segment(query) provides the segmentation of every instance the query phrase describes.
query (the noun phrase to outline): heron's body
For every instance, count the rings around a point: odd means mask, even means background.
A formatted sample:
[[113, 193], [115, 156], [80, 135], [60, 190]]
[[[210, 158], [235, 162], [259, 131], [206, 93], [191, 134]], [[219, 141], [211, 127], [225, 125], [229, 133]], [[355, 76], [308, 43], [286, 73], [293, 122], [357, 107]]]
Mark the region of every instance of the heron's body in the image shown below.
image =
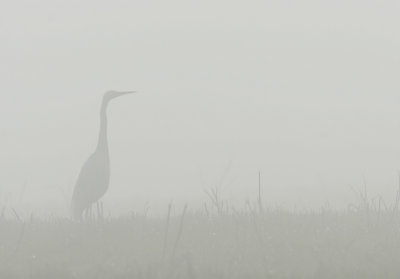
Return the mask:
[[107, 120], [107, 108], [111, 99], [133, 92], [119, 92], [111, 91], [106, 93], [103, 99], [100, 115], [100, 132], [97, 147], [95, 151], [88, 159], [83, 166], [77, 180], [72, 197], [72, 212], [74, 219], [81, 219], [83, 212], [100, 199], [105, 194], [108, 189], [110, 180], [110, 161], [108, 145], [107, 130], [108, 125]]
[[91, 155], [85, 163], [79, 175], [74, 191], [72, 201], [72, 207], [74, 219], [81, 219], [83, 212], [100, 199], [106, 192], [109, 186], [110, 175], [109, 162], [109, 156], [96, 151], [96, 152]]

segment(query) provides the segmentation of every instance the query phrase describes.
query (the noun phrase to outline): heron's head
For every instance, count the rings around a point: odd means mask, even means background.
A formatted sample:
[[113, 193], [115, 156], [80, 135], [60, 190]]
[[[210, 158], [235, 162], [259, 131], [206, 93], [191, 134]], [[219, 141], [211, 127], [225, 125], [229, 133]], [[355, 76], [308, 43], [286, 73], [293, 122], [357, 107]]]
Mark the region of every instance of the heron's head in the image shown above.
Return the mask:
[[106, 92], [103, 98], [103, 101], [107, 102], [111, 101], [111, 100], [119, 97], [125, 95], [134, 93], [137, 91], [120, 91], [110, 90]]

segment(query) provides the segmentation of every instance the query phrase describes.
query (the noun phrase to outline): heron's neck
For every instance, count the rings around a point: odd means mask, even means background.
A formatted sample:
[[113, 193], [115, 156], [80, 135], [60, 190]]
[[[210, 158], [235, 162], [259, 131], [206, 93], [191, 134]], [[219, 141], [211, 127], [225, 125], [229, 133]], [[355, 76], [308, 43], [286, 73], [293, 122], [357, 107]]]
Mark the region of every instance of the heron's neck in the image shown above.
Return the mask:
[[100, 116], [100, 129], [98, 142], [97, 151], [101, 151], [109, 153], [108, 152], [108, 139], [107, 132], [108, 128], [107, 117], [107, 112], [108, 102], [103, 102], [101, 107]]

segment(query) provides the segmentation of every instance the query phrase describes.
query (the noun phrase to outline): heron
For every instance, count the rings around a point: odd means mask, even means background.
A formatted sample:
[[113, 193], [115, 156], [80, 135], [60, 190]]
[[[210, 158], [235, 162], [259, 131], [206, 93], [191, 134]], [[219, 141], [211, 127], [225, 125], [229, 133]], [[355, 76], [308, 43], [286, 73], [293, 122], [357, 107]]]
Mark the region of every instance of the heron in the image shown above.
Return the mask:
[[72, 215], [75, 220], [82, 220], [83, 213], [91, 208], [91, 206], [102, 198], [109, 188], [110, 176], [110, 161], [107, 130], [108, 126], [107, 119], [107, 109], [110, 101], [119, 97], [137, 92], [135, 91], [118, 91], [110, 90], [105, 93], [103, 97], [100, 112], [100, 128], [97, 146], [94, 153], [92, 153], [84, 164], [80, 172], [73, 192], [71, 206]]

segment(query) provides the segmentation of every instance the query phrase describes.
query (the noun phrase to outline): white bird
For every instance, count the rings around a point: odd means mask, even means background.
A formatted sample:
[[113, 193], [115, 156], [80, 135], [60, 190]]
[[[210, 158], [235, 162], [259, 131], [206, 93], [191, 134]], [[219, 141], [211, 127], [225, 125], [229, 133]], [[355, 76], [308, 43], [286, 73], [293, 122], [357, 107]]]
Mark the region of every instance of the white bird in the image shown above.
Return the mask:
[[100, 112], [100, 129], [98, 142], [96, 150], [88, 159], [83, 166], [78, 177], [73, 193], [71, 207], [73, 218], [77, 220], [81, 220], [84, 211], [87, 210], [105, 194], [109, 187], [110, 175], [110, 165], [107, 130], [107, 109], [110, 101], [118, 97], [128, 94], [134, 93], [136, 91], [126, 91], [122, 92], [114, 91], [107, 91], [104, 96], [103, 99]]

